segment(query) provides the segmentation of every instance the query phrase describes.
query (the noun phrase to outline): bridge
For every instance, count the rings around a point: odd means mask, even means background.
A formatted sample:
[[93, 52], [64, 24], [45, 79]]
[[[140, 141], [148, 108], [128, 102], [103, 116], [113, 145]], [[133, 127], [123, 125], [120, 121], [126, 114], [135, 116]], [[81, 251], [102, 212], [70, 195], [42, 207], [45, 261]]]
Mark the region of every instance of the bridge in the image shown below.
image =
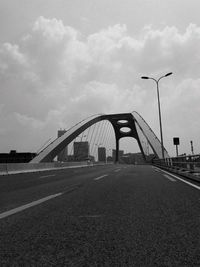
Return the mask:
[[[89, 164], [74, 166], [67, 165], [62, 167], [27, 171], [8, 175], [0, 176], [0, 252], [0, 266], [200, 266], [199, 235], [199, 193], [200, 187], [197, 175], [191, 176], [192, 172], [184, 171], [189, 176], [184, 176], [180, 171], [187, 165], [192, 166], [192, 159], [170, 159], [166, 149], [165, 153], [166, 161], [162, 159], [161, 143], [152, 130], [145, 121], [136, 111], [132, 113], [101, 115], [92, 116], [78, 123], [48, 145], [27, 165], [32, 166], [51, 166], [55, 157], [67, 147], [69, 151], [82, 149], [78, 146], [76, 149], [73, 143], [90, 143], [90, 150], [86, 158], [95, 157], [98, 147], [115, 148], [115, 161], [119, 162], [119, 142], [121, 138], [130, 137], [136, 140], [144, 159], [147, 159], [146, 141], [150, 147], [155, 158], [153, 164], [138, 165], [128, 164]], [[198, 161], [193, 161], [197, 167]]]
[[[116, 145], [116, 149], [115, 162], [118, 162], [119, 158], [119, 141], [121, 138], [130, 137], [136, 139], [139, 147], [143, 156], [144, 160], [146, 160], [146, 156], [144, 150], [144, 143], [150, 146], [156, 158], [162, 158], [162, 152], [161, 143], [152, 130], [142, 117], [136, 112], [131, 113], [116, 114], [106, 115], [98, 115], [92, 116], [78, 123], [73, 127], [66, 131], [67, 132], [55, 140], [38, 154], [30, 163], [50, 162], [67, 146], [81, 134], [89, 138], [89, 133], [92, 126], [96, 126], [99, 122], [103, 121], [108, 121], [112, 127], [114, 131], [114, 137]], [[100, 134], [98, 138], [97, 142], [102, 145], [102, 135], [105, 131], [108, 135], [108, 131], [102, 129], [104, 125], [101, 124], [99, 128]], [[164, 155], [167, 159], [169, 156], [165, 148], [164, 151]], [[97, 131], [95, 135], [99, 134]]]

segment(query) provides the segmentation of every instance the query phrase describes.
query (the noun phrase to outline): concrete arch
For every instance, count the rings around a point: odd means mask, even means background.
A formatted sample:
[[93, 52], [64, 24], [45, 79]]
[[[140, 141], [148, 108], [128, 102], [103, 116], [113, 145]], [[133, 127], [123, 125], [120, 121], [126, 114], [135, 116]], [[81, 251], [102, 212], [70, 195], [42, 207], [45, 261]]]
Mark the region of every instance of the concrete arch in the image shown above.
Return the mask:
[[[39, 153], [30, 163], [51, 162], [58, 154], [61, 151], [72, 141], [79, 135], [92, 125], [103, 120], [108, 120], [112, 125], [114, 129], [116, 142], [116, 161], [118, 161], [119, 139], [127, 136], [135, 138], [137, 141], [141, 151], [145, 159], [145, 153], [144, 153], [139, 132], [140, 130], [144, 134], [155, 154], [158, 158], [162, 158], [161, 147], [160, 142], [148, 125], [144, 120], [136, 111], [132, 113], [112, 114], [107, 115], [105, 114], [95, 115], [88, 118], [80, 122], [71, 128], [63, 135], [55, 140]], [[129, 127], [129, 132], [123, 132], [122, 129], [124, 127]], [[168, 156], [167, 151], [165, 156]]]
[[[140, 129], [142, 133], [146, 138], [154, 153], [158, 158], [162, 158], [162, 154], [161, 143], [159, 139], [157, 137], [153, 131], [144, 119], [138, 112], [134, 111], [132, 113], [134, 118], [137, 130], [137, 132], [139, 132], [138, 128]], [[169, 158], [169, 155], [166, 149], [164, 147], [164, 156], [165, 158]]]

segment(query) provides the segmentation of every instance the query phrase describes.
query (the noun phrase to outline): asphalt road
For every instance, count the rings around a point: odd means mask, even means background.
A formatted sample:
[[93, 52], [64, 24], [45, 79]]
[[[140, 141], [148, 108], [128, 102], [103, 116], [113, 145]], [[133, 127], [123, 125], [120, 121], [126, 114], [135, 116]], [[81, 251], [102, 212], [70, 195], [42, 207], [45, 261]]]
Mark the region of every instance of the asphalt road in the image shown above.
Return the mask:
[[187, 184], [176, 176], [172, 176], [149, 166], [110, 165], [105, 167], [93, 167], [34, 173], [4, 176], [0, 177], [0, 266], [93, 266], [134, 266], [138, 267], [149, 266], [175, 266], [185, 267], [200, 266], [200, 184]]

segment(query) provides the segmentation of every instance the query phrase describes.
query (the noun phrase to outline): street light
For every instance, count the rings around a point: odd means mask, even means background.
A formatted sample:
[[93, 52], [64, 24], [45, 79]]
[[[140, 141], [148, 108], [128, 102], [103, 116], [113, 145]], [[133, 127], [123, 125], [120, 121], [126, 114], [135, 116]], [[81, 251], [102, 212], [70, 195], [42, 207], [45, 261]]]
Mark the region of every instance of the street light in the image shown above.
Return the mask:
[[163, 76], [162, 76], [157, 80], [154, 78], [146, 76], [142, 76], [141, 78], [144, 79], [150, 79], [155, 81], [157, 85], [157, 91], [158, 105], [159, 115], [160, 131], [161, 141], [162, 157], [164, 160], [164, 150], [163, 139], [162, 128], [161, 113], [160, 103], [159, 90], [159, 81], [163, 78], [169, 76], [173, 74], [174, 73], [170, 72], [168, 73]]

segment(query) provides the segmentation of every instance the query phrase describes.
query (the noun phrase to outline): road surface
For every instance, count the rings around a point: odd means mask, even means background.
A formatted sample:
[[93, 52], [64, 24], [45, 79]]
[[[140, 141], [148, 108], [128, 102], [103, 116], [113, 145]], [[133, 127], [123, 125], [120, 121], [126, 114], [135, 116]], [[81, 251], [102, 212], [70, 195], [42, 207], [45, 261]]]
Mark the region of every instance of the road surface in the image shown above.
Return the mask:
[[161, 267], [166, 266], [195, 267], [200, 266], [200, 184], [187, 182], [151, 166], [111, 165], [103, 167], [92, 167], [3, 176], [0, 177], [0, 266], [92, 266], [157, 266]]

